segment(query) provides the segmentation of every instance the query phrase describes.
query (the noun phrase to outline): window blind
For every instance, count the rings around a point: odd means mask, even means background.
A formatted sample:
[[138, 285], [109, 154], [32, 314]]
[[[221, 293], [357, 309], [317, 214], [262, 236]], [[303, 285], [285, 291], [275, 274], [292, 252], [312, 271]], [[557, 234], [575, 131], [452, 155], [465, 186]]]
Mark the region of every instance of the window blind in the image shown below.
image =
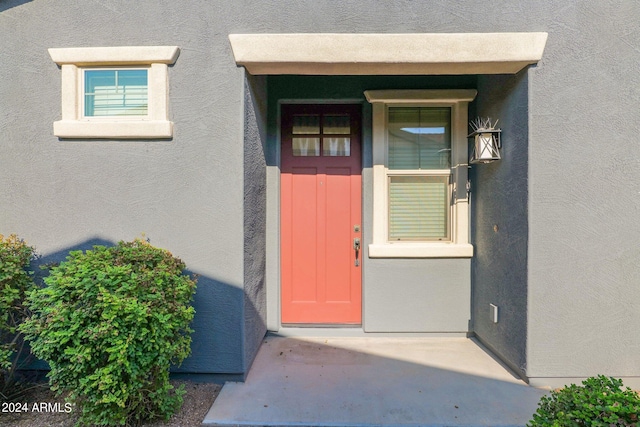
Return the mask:
[[393, 107], [389, 109], [388, 124], [389, 148], [389, 158], [388, 165], [389, 169], [443, 169], [450, 168], [451, 138], [451, 113], [450, 108], [427, 107], [420, 108], [402, 107]]
[[85, 102], [84, 115], [90, 117], [105, 116], [143, 116], [148, 114], [148, 81], [147, 70], [133, 69], [131, 70], [85, 70], [85, 90], [84, 94]]
[[448, 175], [430, 176], [389, 176], [389, 240], [448, 240], [449, 220]]

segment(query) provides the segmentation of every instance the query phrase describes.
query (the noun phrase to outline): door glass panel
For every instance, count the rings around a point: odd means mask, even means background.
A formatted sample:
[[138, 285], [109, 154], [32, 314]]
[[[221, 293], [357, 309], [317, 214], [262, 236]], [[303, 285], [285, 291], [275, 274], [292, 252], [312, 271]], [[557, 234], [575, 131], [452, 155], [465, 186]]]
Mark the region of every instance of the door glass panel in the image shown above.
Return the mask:
[[324, 115], [323, 118], [323, 134], [344, 134], [348, 135], [351, 133], [350, 124], [350, 117], [347, 115]]
[[427, 107], [420, 108], [414, 107], [395, 107], [389, 109], [389, 122], [388, 126], [389, 146], [389, 169], [447, 169], [451, 167], [451, 108]]
[[323, 137], [323, 156], [350, 156], [350, 137]]
[[293, 115], [293, 125], [292, 134], [320, 134], [320, 120], [318, 115]]
[[294, 137], [292, 141], [293, 156], [320, 156], [320, 138], [306, 137]]

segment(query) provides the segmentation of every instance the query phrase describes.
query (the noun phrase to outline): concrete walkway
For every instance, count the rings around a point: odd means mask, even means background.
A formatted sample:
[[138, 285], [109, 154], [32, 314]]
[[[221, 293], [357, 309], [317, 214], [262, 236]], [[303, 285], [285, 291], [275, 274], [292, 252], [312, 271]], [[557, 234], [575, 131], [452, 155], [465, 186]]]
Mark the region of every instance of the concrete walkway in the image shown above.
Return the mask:
[[226, 383], [204, 421], [203, 425], [242, 426], [515, 426], [524, 426], [536, 410], [538, 401], [546, 391], [527, 386], [473, 340], [464, 338], [316, 338], [291, 338], [268, 336], [264, 341], [245, 383]]

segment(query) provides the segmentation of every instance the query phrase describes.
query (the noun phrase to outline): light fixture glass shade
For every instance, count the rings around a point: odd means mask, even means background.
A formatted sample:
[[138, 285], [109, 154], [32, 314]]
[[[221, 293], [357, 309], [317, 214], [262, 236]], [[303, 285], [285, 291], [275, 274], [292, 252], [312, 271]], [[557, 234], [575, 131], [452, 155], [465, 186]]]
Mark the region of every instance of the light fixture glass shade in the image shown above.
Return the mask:
[[490, 130], [480, 129], [471, 134], [474, 138], [474, 145], [470, 161], [470, 163], [489, 163], [501, 159], [499, 150], [500, 146], [500, 130]]

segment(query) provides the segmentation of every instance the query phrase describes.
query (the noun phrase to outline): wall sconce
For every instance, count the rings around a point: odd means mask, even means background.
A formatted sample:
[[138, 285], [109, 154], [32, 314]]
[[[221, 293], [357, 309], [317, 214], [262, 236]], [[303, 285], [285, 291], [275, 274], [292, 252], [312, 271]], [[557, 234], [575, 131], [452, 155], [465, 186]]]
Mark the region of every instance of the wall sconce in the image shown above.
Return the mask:
[[478, 118], [469, 123], [474, 130], [467, 138], [474, 137], [474, 145], [470, 160], [470, 164], [483, 163], [488, 163], [501, 159], [500, 153], [501, 143], [501, 129], [496, 129], [497, 121], [492, 124], [490, 118]]

